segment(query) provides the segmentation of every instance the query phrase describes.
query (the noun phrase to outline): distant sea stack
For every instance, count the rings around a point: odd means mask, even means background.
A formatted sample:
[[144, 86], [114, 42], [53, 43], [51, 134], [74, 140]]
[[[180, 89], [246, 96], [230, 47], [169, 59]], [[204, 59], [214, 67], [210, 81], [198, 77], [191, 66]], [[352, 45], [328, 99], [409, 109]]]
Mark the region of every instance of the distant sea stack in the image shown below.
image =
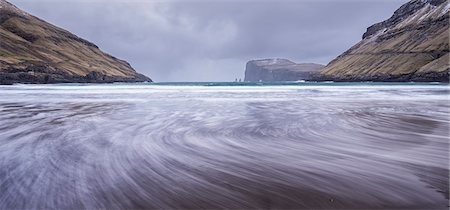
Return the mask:
[[19, 9], [10, 3], [4, 0], [0, 0], [0, 84], [25, 83], [60, 83], [79, 82], [86, 83], [123, 82], [136, 82], [151, 81], [151, 79], [143, 75], [138, 73], [125, 61], [116, 58], [101, 51], [96, 45], [77, 36], [67, 31], [50, 24]]
[[245, 73], [245, 77], [244, 81], [255, 82], [259, 82], [288, 81], [309, 80], [313, 74], [317, 74], [324, 66], [319, 64], [309, 63], [298, 64], [286, 59], [274, 58], [276, 59], [270, 59], [254, 60], [247, 62], [246, 67]]
[[361, 41], [329, 63], [321, 72], [319, 80], [350, 81], [418, 81], [428, 82], [432, 81], [449, 82], [449, 0], [413, 0], [401, 6], [388, 20], [373, 25], [368, 28]]

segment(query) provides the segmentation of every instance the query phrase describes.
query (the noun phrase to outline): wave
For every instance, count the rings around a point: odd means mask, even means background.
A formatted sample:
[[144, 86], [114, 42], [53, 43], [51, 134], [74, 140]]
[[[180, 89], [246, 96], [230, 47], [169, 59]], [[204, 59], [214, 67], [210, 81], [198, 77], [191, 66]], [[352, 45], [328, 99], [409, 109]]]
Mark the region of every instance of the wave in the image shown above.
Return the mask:
[[296, 87], [287, 86], [271, 87], [196, 87], [133, 85], [44, 86], [10, 86], [6, 89], [0, 88], [0, 182], [0, 209], [61, 208], [184, 208], [381, 208], [446, 208], [448, 203], [448, 168], [450, 112], [449, 86], [363, 86], [356, 88], [350, 86]]

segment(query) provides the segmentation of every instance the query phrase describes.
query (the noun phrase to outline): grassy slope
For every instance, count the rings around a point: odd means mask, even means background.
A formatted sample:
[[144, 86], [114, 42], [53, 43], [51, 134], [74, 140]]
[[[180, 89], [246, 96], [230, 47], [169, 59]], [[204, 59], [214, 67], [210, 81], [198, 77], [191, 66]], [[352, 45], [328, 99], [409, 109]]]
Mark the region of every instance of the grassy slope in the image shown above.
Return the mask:
[[137, 73], [127, 62], [118, 59], [103, 52], [95, 45], [74, 35], [67, 31], [57, 27], [24, 12], [18, 9], [5, 1], [0, 0], [0, 63], [0, 71], [7, 71], [13, 69], [25, 69], [31, 66], [45, 66], [47, 72], [56, 72], [76, 76], [85, 76], [92, 72], [96, 72], [118, 79], [132, 80], [134, 79], [145, 80], [144, 76]]
[[448, 1], [438, 6], [427, 6], [417, 11], [399, 23], [378, 32], [364, 39], [334, 60], [327, 65], [321, 74], [333, 78], [349, 78], [357, 76], [361, 78], [369, 79], [373, 76], [388, 75], [396, 76], [405, 75], [410, 75], [430, 73], [443, 73], [442, 75], [449, 71], [448, 57], [449, 47], [449, 19], [448, 11], [445, 7], [448, 3]]

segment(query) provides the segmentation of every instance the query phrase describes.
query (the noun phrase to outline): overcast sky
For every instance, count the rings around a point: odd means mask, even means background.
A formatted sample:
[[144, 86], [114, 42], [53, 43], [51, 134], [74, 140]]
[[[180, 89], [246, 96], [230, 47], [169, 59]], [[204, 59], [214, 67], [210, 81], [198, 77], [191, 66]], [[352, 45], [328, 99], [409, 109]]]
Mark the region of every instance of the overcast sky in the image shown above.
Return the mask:
[[260, 1], [255, 0], [233, 1], [217, 0], [177, 1], [121, 0], [9, 0], [16, 6], [38, 17], [67, 30], [98, 45], [102, 50], [117, 57], [128, 61], [138, 72], [143, 73], [157, 81], [232, 81], [236, 78], [243, 78], [246, 62], [253, 59], [270, 58], [286, 58], [298, 63], [309, 62], [326, 64], [360, 40], [367, 27], [375, 23], [389, 18], [393, 12], [409, 0], [284, 0]]

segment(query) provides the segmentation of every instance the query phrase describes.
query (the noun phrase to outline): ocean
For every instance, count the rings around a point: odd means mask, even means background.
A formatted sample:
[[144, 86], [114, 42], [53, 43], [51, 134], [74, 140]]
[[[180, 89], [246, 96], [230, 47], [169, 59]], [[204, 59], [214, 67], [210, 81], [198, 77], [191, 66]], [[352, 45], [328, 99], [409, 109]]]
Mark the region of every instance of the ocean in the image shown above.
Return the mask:
[[32, 209], [167, 208], [173, 209], [224, 208], [327, 208], [448, 208], [449, 199], [450, 85], [436, 83], [319, 83], [297, 82], [273, 83], [207, 83], [141, 83], [24, 85], [0, 86], [0, 209]]

